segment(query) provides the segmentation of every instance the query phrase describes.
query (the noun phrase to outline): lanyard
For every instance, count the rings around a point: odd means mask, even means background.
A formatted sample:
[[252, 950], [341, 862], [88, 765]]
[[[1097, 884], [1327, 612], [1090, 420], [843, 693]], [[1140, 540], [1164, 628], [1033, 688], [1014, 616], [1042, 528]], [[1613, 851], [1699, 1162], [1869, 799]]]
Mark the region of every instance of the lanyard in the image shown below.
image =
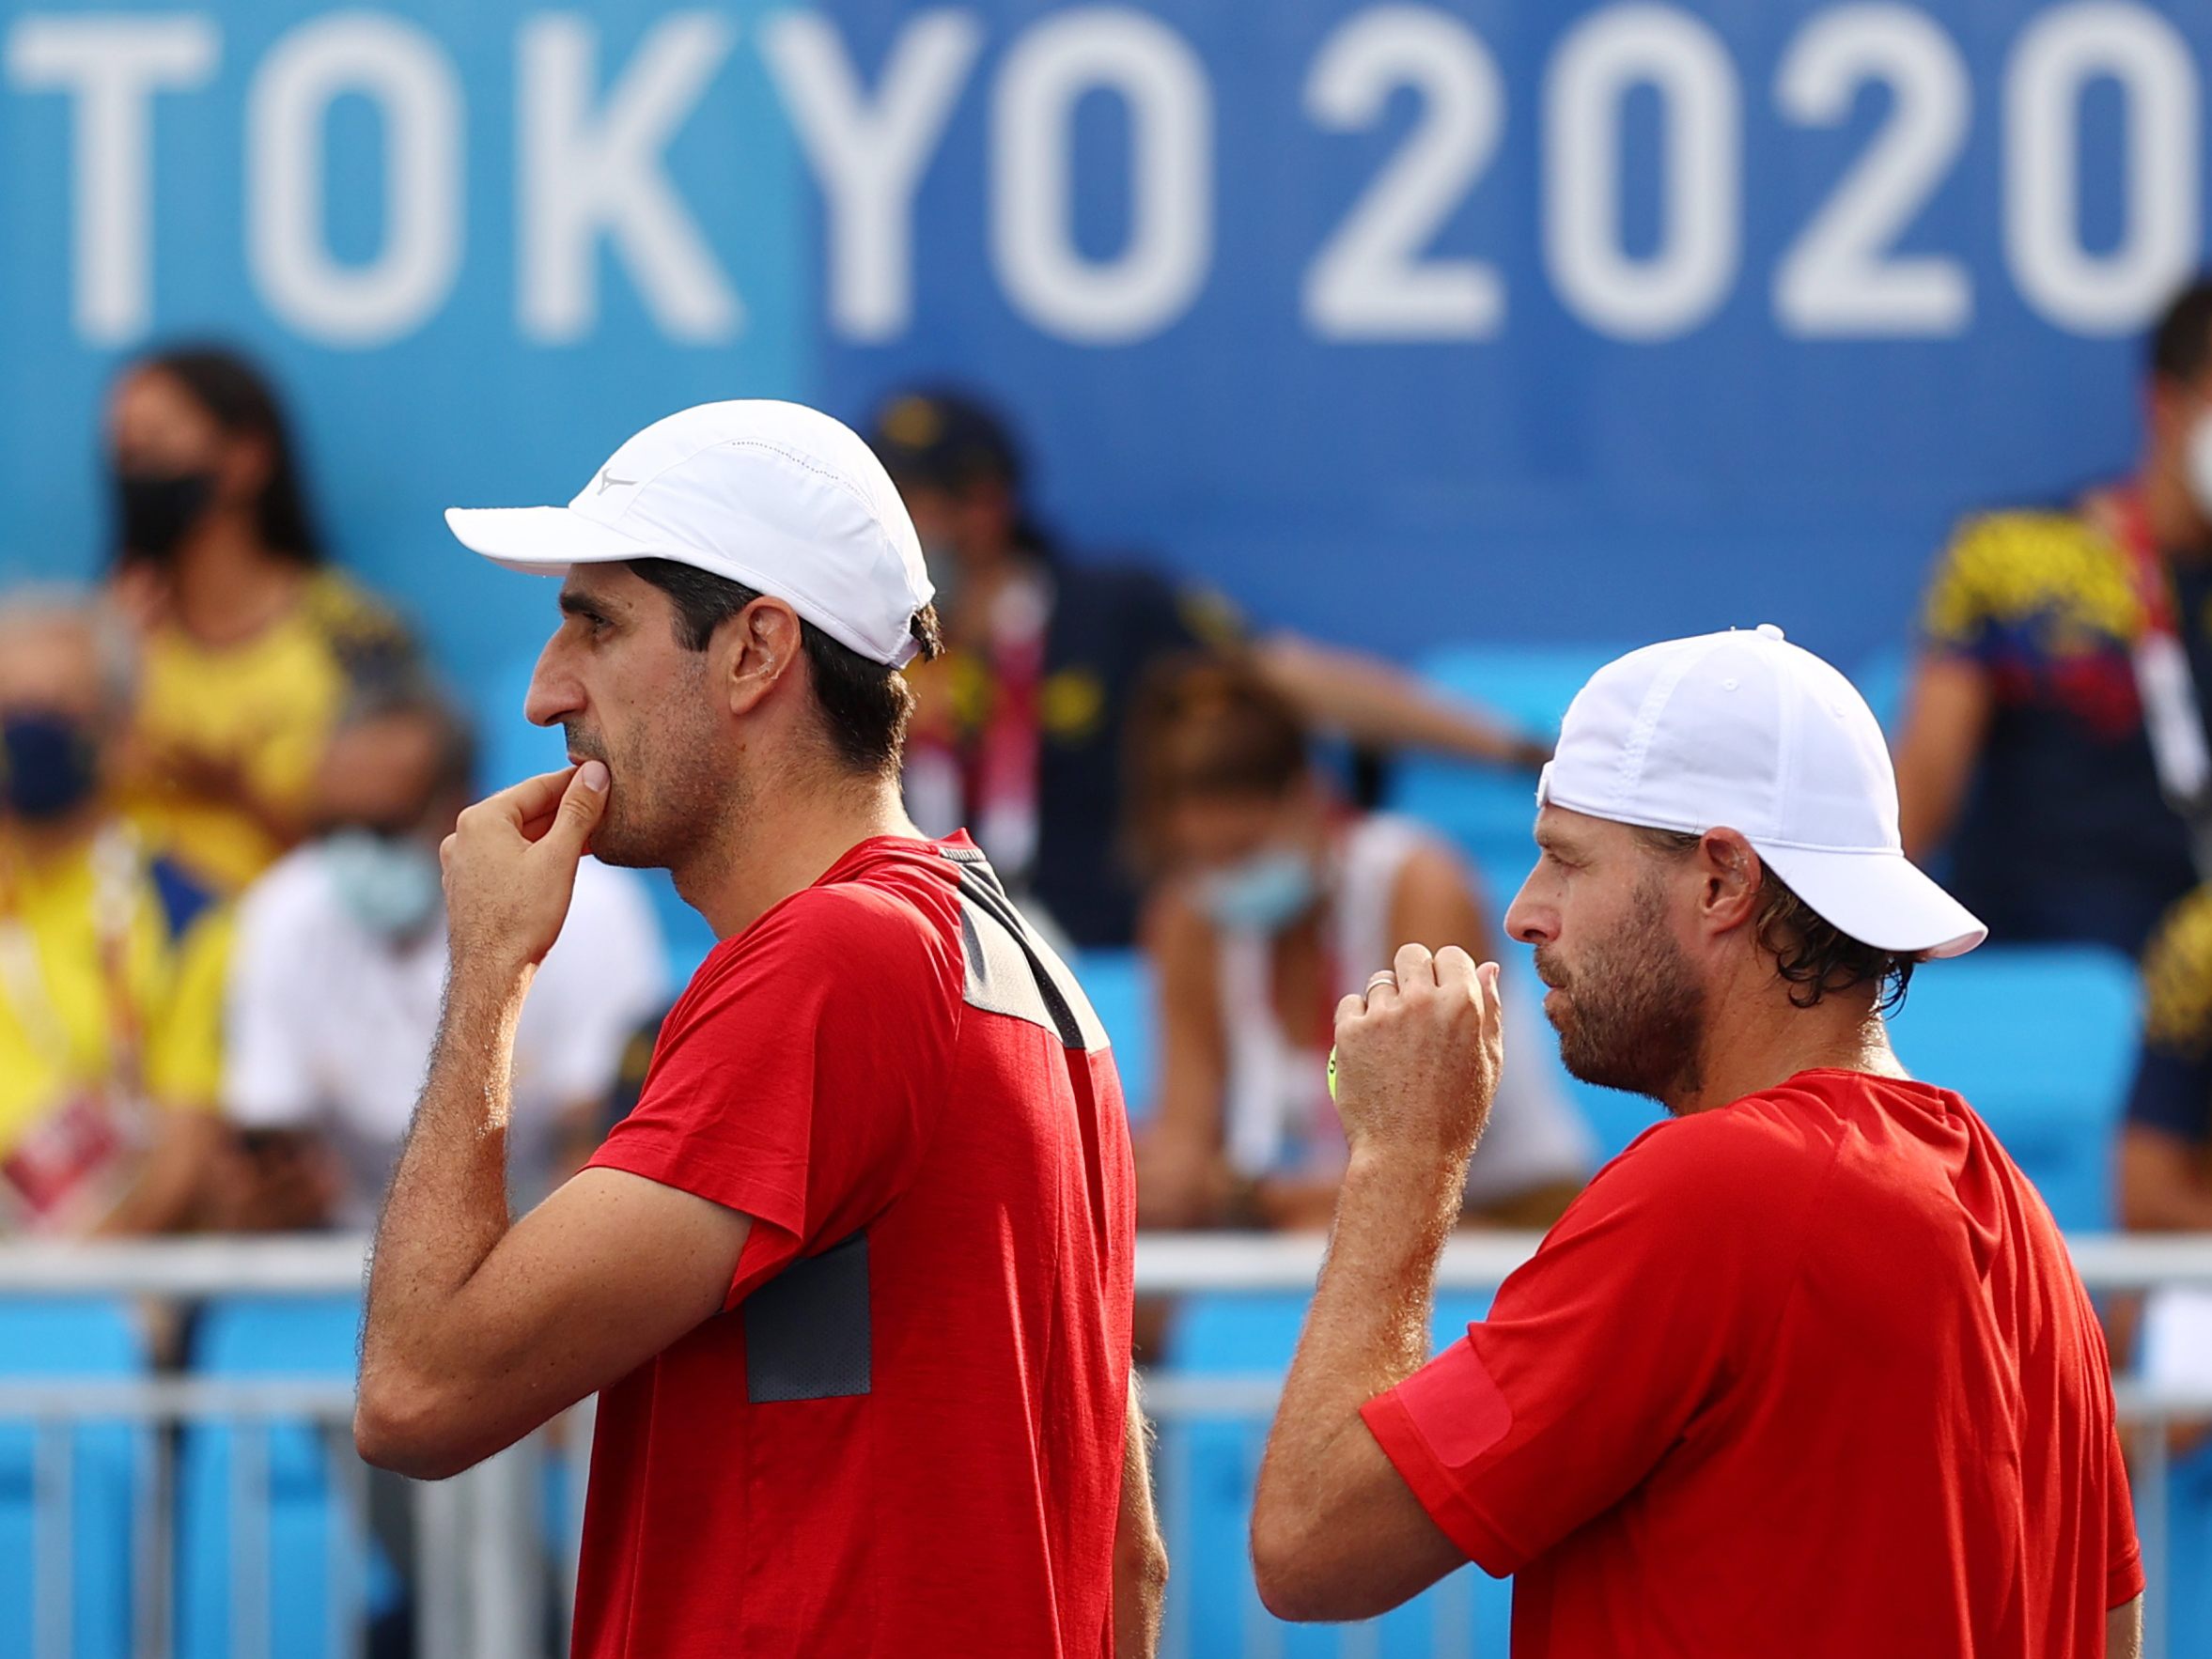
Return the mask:
[[2126, 556], [2142, 615], [2142, 626], [2131, 650], [2132, 665], [2158, 780], [2167, 800], [2189, 826], [2199, 873], [2212, 877], [2212, 755], [2194, 676], [2180, 629], [2179, 604], [2171, 574], [2139, 495], [2132, 489], [2114, 489], [2091, 499], [2090, 510]]
[[1051, 597], [1048, 583], [1040, 578], [1010, 581], [993, 601], [989, 648], [991, 670], [991, 692], [985, 722], [968, 760], [967, 792], [978, 842], [1004, 878], [1019, 882], [1033, 865], [1037, 848], [1042, 725], [1040, 703], [1045, 674], [1045, 652]]

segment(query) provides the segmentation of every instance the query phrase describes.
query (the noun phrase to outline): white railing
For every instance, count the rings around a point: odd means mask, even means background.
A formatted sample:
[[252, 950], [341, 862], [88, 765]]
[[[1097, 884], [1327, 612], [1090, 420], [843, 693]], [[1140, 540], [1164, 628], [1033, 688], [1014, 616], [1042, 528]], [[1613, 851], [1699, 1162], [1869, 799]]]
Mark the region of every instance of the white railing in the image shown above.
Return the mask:
[[[231, 1476], [233, 1607], [266, 1606], [268, 1533], [253, 1512], [268, 1504], [266, 1424], [288, 1419], [317, 1424], [328, 1444], [333, 1498], [353, 1517], [352, 1536], [366, 1535], [366, 1478], [350, 1450], [350, 1385], [341, 1378], [155, 1376], [134, 1379], [11, 1376], [0, 1354], [0, 1420], [36, 1423], [39, 1558], [36, 1659], [59, 1659], [72, 1651], [65, 1589], [70, 1581], [70, 1424], [124, 1421], [162, 1431], [140, 1435], [132, 1654], [152, 1659], [173, 1652], [169, 1615], [173, 1474], [166, 1430], [190, 1424], [238, 1424]], [[549, 1583], [572, 1591], [573, 1558], [545, 1559], [529, 1462], [545, 1449], [531, 1442], [454, 1481], [413, 1488], [418, 1651], [428, 1659], [522, 1659], [542, 1653]], [[182, 1302], [231, 1295], [330, 1295], [357, 1291], [364, 1281], [365, 1240], [315, 1235], [79, 1244], [0, 1243], [0, 1298], [94, 1294]], [[1142, 1295], [1306, 1293], [1315, 1282], [1324, 1248], [1318, 1235], [1157, 1234], [1140, 1241], [1135, 1278]], [[2150, 1579], [2147, 1653], [2166, 1658], [2164, 1586], [2172, 1573], [2166, 1509], [2169, 1430], [2175, 1421], [2212, 1418], [2212, 1389], [2155, 1388], [2123, 1376], [2115, 1390], [2135, 1455], [2139, 1518]], [[1187, 1507], [1186, 1435], [1207, 1420], [1261, 1425], [1273, 1408], [1280, 1377], [1161, 1372], [1148, 1380], [1147, 1403], [1162, 1424], [1161, 1503], [1174, 1549]], [[2180, 1284], [2212, 1286], [2212, 1237], [2096, 1235], [2068, 1241], [2077, 1265], [2093, 1292], [2121, 1292]], [[1467, 1233], [1450, 1242], [1438, 1279], [1441, 1292], [1492, 1290], [1535, 1249], [1536, 1234]], [[1436, 1593], [1431, 1649], [1463, 1658], [1476, 1651], [1471, 1575], [1461, 1574]], [[1245, 1588], [1239, 1639], [1244, 1652], [1280, 1651], [1282, 1633]], [[1167, 1652], [1193, 1652], [1187, 1605], [1192, 1586], [1172, 1582]], [[237, 1659], [288, 1659], [248, 1617], [232, 1628]], [[571, 1421], [563, 1452], [581, 1481], [589, 1425]], [[1380, 1651], [1372, 1627], [1347, 1628], [1339, 1651], [1348, 1656]], [[322, 1653], [360, 1652], [361, 1631], [334, 1627]]]
[[[327, 1294], [357, 1289], [363, 1284], [367, 1241], [356, 1235], [299, 1234], [80, 1243], [0, 1241], [0, 1293], [95, 1293], [187, 1297], [222, 1294]], [[1319, 1234], [1151, 1233], [1140, 1239], [1135, 1273], [1139, 1294], [1294, 1291], [1313, 1286], [1324, 1248]], [[2068, 1240], [2075, 1264], [2093, 1291], [2131, 1290], [2175, 1284], [2212, 1286], [2212, 1235], [2091, 1234]], [[1472, 1232], [1456, 1236], [1447, 1247], [1437, 1282], [1441, 1290], [1493, 1288], [1534, 1253], [1540, 1233]]]

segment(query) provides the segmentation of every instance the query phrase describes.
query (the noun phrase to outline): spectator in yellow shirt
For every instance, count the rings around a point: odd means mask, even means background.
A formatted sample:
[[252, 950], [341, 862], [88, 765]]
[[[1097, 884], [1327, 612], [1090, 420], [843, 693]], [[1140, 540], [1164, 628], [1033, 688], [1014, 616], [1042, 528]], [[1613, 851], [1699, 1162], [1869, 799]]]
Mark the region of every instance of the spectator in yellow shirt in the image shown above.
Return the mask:
[[166, 1231], [192, 1219], [220, 1133], [215, 1113], [226, 918], [174, 864], [146, 856], [137, 836], [110, 810], [101, 787], [129, 707], [131, 656], [128, 634], [80, 605], [21, 599], [0, 602], [0, 1231], [71, 1235]]
[[108, 425], [119, 540], [113, 592], [143, 637], [138, 703], [117, 778], [125, 809], [151, 844], [223, 893], [236, 892], [299, 839], [314, 818], [313, 783], [324, 746], [343, 705], [366, 684], [407, 678], [415, 671], [413, 644], [390, 611], [324, 563], [285, 419], [272, 390], [251, 364], [223, 349], [193, 347], [147, 358], [125, 372], [111, 397]]

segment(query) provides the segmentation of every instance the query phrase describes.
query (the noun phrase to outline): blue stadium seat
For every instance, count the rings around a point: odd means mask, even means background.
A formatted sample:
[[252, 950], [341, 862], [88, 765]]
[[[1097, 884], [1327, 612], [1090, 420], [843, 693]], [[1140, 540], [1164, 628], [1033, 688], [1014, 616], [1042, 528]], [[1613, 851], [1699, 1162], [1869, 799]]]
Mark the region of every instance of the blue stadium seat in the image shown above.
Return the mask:
[[2062, 1228], [2093, 1232], [2112, 1225], [2111, 1149], [2132, 1075], [2138, 1027], [2138, 989], [2133, 965], [2116, 953], [2087, 947], [1986, 947], [1963, 958], [1923, 966], [1893, 1025], [1894, 1047], [1915, 1076], [1962, 1093], [1986, 1122], [2040, 1190]]
[[[283, 1419], [259, 1427], [195, 1427], [183, 1436], [179, 1462], [178, 1602], [177, 1651], [180, 1659], [227, 1659], [245, 1651], [243, 1629], [265, 1628], [273, 1659], [336, 1659], [334, 1624], [348, 1629], [365, 1618], [373, 1600], [388, 1600], [396, 1586], [388, 1568], [372, 1574], [366, 1543], [332, 1487], [327, 1439], [311, 1422]], [[362, 1299], [349, 1296], [234, 1296], [209, 1304], [193, 1337], [191, 1369], [204, 1376], [350, 1380]], [[233, 1592], [251, 1570], [234, 1571], [231, 1542], [241, 1518], [234, 1502], [240, 1479], [250, 1479], [257, 1465], [266, 1477], [267, 1608], [241, 1608]], [[243, 1550], [260, 1546], [250, 1534], [238, 1539]], [[258, 1450], [244, 1440], [249, 1434], [263, 1438]]]
[[1082, 952], [1070, 962], [1071, 969], [1109, 1035], [1130, 1121], [1138, 1124], [1148, 1118], [1156, 1103], [1154, 978], [1148, 959], [1138, 951], [1099, 949]]
[[[1430, 756], [1407, 756], [1394, 769], [1388, 805], [1427, 822], [1453, 838], [1476, 865], [1496, 904], [1501, 905], [1518, 889], [1534, 858], [1529, 831], [1534, 815], [1534, 780], [1523, 774]], [[1555, 734], [1568, 704], [1591, 674], [1622, 651], [1612, 644], [1575, 645], [1471, 645], [1451, 648], [1425, 659], [1419, 666], [1424, 677], [1440, 690], [1474, 701], [1526, 729], [1548, 736]]]
[[[1183, 1650], [1195, 1655], [1266, 1651], [1317, 1659], [1346, 1651], [1344, 1628], [1281, 1626], [1260, 1605], [1250, 1567], [1246, 1530], [1267, 1428], [1264, 1420], [1219, 1419], [1175, 1422], [1162, 1427], [1159, 1471], [1175, 1569], [1170, 1580], [1170, 1621], [1185, 1637]], [[1281, 1377], [1288, 1365], [1307, 1303], [1303, 1294], [1223, 1294], [1189, 1296], [1178, 1308], [1168, 1347], [1175, 1375]], [[1441, 1651], [1504, 1653], [1510, 1608], [1509, 1587], [1471, 1567], [1372, 1625], [1379, 1651], [1389, 1659], [1412, 1659]], [[1439, 1298], [1433, 1327], [1438, 1346], [1457, 1340], [1488, 1309], [1489, 1296], [1449, 1294]]]
[[[29, 1423], [0, 1422], [0, 1659], [31, 1659], [47, 1651], [38, 1644], [39, 1595], [33, 1582], [49, 1550], [66, 1546], [70, 1572], [64, 1612], [71, 1637], [64, 1651], [74, 1659], [124, 1659], [132, 1649], [132, 1506], [145, 1432], [118, 1422], [88, 1422], [69, 1433], [69, 1530], [66, 1540], [39, 1537], [37, 1523], [38, 1431]], [[148, 1360], [129, 1305], [119, 1300], [101, 1297], [56, 1296], [0, 1301], [0, 1370], [11, 1379], [50, 1378], [119, 1380], [145, 1375]], [[50, 1597], [57, 1587], [40, 1586]]]
[[[2202, 1569], [2212, 1557], [2212, 1447], [2199, 1446], [2172, 1462], [2166, 1486], [2166, 1568], [2161, 1585], [2155, 1577], [2147, 1592], [2164, 1595], [2165, 1652], [2178, 1656], [2212, 1655], [2212, 1575]], [[2139, 1515], [2149, 1497], [2139, 1465], [2133, 1474], [2135, 1501]], [[2158, 1564], [2146, 1561], [2146, 1566], [2155, 1574]]]

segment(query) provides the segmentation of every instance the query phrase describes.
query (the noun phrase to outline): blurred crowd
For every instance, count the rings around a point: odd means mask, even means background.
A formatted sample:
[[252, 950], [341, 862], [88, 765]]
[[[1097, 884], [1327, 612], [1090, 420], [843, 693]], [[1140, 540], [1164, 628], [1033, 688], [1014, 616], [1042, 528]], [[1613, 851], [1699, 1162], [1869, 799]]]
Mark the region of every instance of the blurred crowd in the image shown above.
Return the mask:
[[[471, 722], [429, 671], [397, 612], [329, 565], [278, 399], [251, 364], [222, 349], [186, 349], [148, 358], [119, 377], [106, 409], [116, 545], [101, 589], [0, 594], [0, 1230], [63, 1236], [365, 1226], [372, 1217], [409, 1119], [438, 1017], [445, 964], [438, 845], [478, 786]], [[580, 877], [570, 927], [539, 973], [518, 1043], [514, 1163], [518, 1202], [532, 1202], [596, 1143], [628, 1040], [668, 997], [666, 955], [637, 878], [594, 865]]]
[[[364, 1226], [389, 1174], [435, 1031], [445, 960], [437, 847], [463, 804], [486, 789], [471, 719], [410, 636], [404, 598], [375, 596], [331, 561], [276, 391], [235, 352], [198, 347], [148, 355], [118, 375], [104, 408], [114, 544], [96, 587], [0, 592], [0, 1232], [65, 1236]], [[1437, 830], [1377, 808], [1391, 755], [1417, 750], [1531, 774], [1548, 758], [1544, 738], [1438, 692], [1392, 664], [1319, 640], [1248, 628], [1232, 601], [1145, 561], [1067, 550], [1038, 521], [1016, 436], [987, 404], [954, 388], [913, 388], [886, 398], [869, 430], [924, 538], [949, 650], [911, 672], [920, 701], [906, 773], [910, 810], [931, 834], [967, 825], [1041, 925], [1077, 952], [1139, 947], [1154, 968], [1159, 1089], [1140, 1140], [1140, 1200], [1147, 1224], [1175, 1228], [1323, 1226], [1345, 1155], [1325, 1078], [1332, 1006], [1408, 937], [1499, 946], [1502, 900]], [[2144, 1045], [2122, 1143], [2120, 1214], [2132, 1226], [2212, 1230], [2212, 284], [2178, 296], [2147, 343], [2141, 455], [2122, 478], [2052, 481], [2050, 500], [1972, 513], [1933, 562], [1895, 749], [1905, 837], [2005, 943], [2098, 944], [2142, 963]], [[622, 1108], [674, 987], [649, 892], [634, 873], [586, 863], [566, 931], [533, 985], [518, 1042], [513, 1162], [517, 1203], [529, 1203], [578, 1166]], [[1595, 1143], [1565, 1092], [1531, 1066], [1513, 1076], [1468, 1181], [1468, 1224], [1540, 1227], [1557, 1216], [1590, 1172]]]

